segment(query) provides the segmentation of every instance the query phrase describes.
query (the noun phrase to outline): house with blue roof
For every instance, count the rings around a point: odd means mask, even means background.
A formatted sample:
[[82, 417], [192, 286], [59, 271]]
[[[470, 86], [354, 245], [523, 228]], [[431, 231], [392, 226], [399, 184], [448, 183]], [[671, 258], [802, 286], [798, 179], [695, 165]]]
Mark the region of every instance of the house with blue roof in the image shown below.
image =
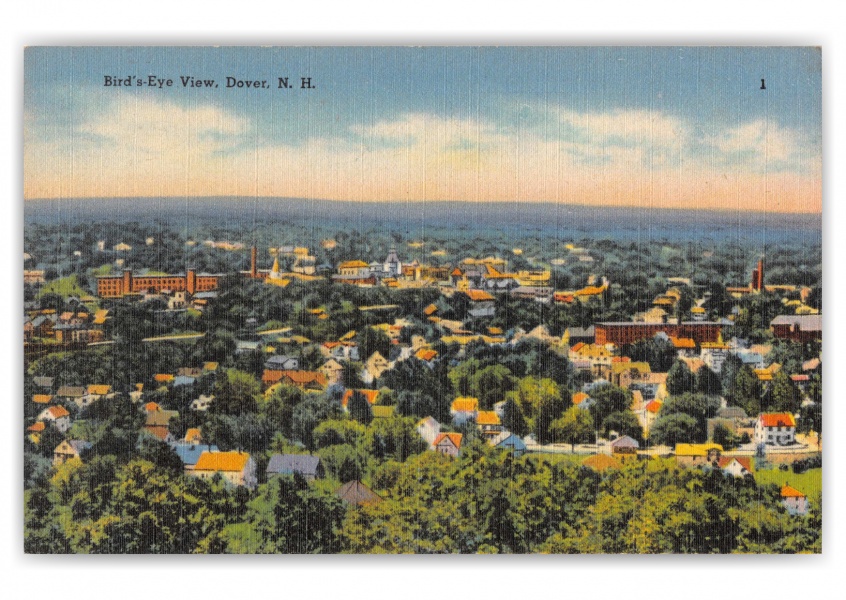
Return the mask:
[[522, 439], [516, 435], [508, 431], [503, 431], [489, 440], [489, 444], [494, 447], [506, 450], [510, 452], [516, 457], [522, 456], [527, 450], [526, 445]]
[[185, 471], [192, 471], [200, 456], [204, 452], [219, 452], [217, 445], [198, 444], [185, 442], [172, 442], [170, 446], [181, 460]]
[[276, 475], [292, 475], [299, 472], [306, 480], [311, 481], [324, 477], [324, 469], [319, 457], [311, 455], [281, 454], [274, 454], [270, 459], [266, 472], [269, 477]]

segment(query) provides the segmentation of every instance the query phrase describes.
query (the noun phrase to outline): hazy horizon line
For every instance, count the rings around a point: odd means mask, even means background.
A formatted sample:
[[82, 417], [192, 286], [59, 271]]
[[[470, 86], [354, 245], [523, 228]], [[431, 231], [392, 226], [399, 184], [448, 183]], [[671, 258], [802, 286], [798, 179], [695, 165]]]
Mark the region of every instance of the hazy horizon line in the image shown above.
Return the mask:
[[294, 201], [301, 200], [331, 203], [356, 204], [388, 204], [392, 203], [415, 204], [435, 203], [440, 204], [484, 204], [501, 205], [518, 203], [536, 205], [544, 204], [585, 208], [605, 208], [677, 211], [693, 211], [723, 213], [749, 213], [791, 215], [795, 214], [808, 215], [822, 215], [822, 210], [812, 210], [778, 211], [743, 208], [704, 207], [666, 206], [654, 206], [639, 204], [593, 204], [566, 202], [551, 200], [455, 200], [436, 199], [424, 200], [419, 199], [369, 200], [358, 200], [288, 196], [195, 195], [197, 196], [110, 196], [50, 197], [24, 198], [24, 203], [53, 201], [62, 202], [66, 201], [129, 200], [164, 200], [168, 199], [179, 200], [241, 199], [264, 200], [283, 200]]

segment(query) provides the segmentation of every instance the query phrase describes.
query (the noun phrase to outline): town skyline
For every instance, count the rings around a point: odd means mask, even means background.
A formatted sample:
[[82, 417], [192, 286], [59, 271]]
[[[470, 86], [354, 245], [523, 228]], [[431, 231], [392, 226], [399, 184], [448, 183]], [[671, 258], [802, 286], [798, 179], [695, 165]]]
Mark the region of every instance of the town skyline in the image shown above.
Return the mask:
[[[248, 196], [360, 201], [542, 202], [559, 205], [620, 206], [809, 213], [822, 213], [820, 50], [803, 48], [462, 48], [28, 48], [25, 68], [24, 199], [60, 198]], [[172, 79], [172, 87], [104, 87], [105, 78], [143, 78]], [[266, 89], [227, 88], [228, 78], [269, 82]], [[218, 87], [197, 89], [181, 81], [180, 77], [214, 81]], [[277, 88], [281, 76], [290, 88]]]

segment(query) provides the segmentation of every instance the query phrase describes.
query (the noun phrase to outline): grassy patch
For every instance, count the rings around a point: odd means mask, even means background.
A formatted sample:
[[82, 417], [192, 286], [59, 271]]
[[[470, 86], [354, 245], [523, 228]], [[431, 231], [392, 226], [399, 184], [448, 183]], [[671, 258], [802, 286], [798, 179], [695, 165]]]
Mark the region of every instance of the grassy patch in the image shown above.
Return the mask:
[[39, 298], [49, 293], [59, 294], [63, 297], [74, 296], [81, 297], [89, 294], [80, 287], [76, 274], [66, 277], [51, 281], [40, 288], [38, 292], [37, 297]]
[[785, 471], [781, 471], [777, 469], [757, 471], [753, 474], [758, 485], [775, 484], [782, 487], [785, 483], [811, 497], [815, 495], [821, 491], [822, 479], [822, 468], [815, 468], [801, 474], [796, 474], [791, 470]]

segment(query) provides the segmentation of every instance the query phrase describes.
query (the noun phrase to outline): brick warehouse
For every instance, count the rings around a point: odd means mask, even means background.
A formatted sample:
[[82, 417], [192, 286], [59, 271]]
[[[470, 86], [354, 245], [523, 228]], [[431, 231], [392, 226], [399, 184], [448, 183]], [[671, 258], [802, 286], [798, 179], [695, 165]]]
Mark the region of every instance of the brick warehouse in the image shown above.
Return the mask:
[[186, 291], [190, 294], [217, 289], [220, 275], [204, 274], [197, 274], [195, 270], [189, 269], [186, 274], [173, 275], [141, 276], [133, 276], [131, 269], [124, 269], [122, 276], [102, 277], [97, 278], [97, 292], [100, 297], [107, 298], [118, 298], [128, 294], [141, 293], [149, 291], [160, 292], [164, 290], [175, 291]]
[[624, 322], [607, 322], [595, 324], [595, 343], [601, 345], [612, 343], [619, 346], [654, 337], [657, 333], [664, 332], [668, 337], [681, 338], [691, 338], [697, 343], [718, 341], [721, 331], [721, 324], [713, 322], [683, 322], [678, 324], [658, 323]]

